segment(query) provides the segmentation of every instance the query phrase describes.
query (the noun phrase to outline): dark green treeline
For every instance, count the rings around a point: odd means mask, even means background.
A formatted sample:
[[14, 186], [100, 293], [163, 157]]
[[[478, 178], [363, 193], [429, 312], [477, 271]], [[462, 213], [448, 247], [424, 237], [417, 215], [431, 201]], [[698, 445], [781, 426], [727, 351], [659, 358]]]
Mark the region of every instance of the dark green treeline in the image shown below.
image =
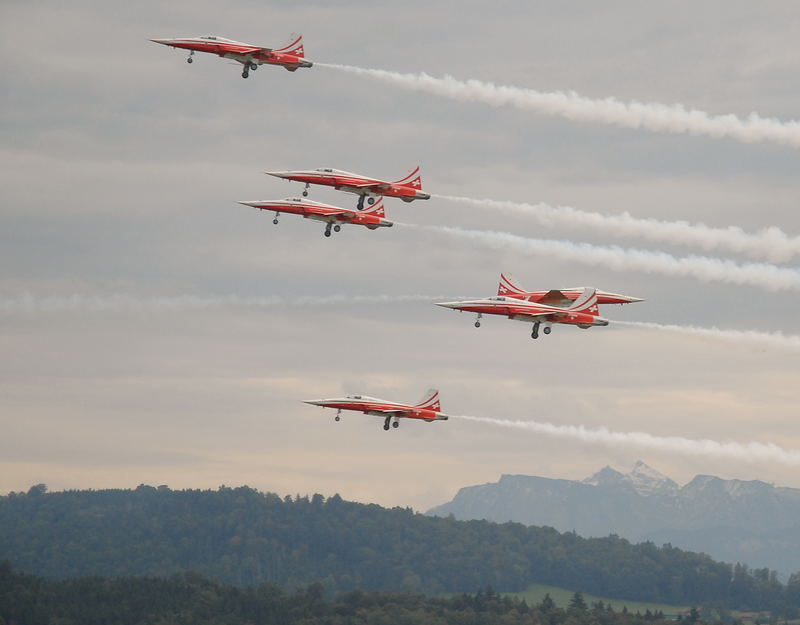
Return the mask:
[[320, 581], [329, 593], [352, 590], [386, 590], [430, 594], [470, 592], [491, 586], [499, 591], [520, 591], [532, 583], [546, 583], [607, 597], [682, 605], [717, 604], [737, 609], [786, 611], [800, 604], [800, 576], [794, 576], [787, 587], [770, 572], [716, 562], [707, 556], [649, 543], [634, 545], [617, 537], [586, 539], [550, 528], [426, 517], [407, 509], [348, 503], [339, 497], [283, 498], [246, 487], [180, 491], [142, 486], [134, 490], [74, 491], [47, 493], [45, 487], [34, 487], [27, 493], [0, 497], [0, 559], [7, 559], [15, 569], [54, 579], [90, 576], [167, 576], [191, 570], [218, 581], [242, 587], [268, 582], [291, 590]]

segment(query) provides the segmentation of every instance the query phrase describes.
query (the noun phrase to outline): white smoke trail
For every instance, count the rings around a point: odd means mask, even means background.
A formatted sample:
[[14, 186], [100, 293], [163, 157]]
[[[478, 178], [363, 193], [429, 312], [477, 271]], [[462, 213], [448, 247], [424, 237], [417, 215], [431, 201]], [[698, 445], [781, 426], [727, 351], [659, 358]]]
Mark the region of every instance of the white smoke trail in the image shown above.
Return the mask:
[[95, 313], [102, 312], [211, 310], [228, 308], [263, 309], [282, 307], [327, 306], [358, 304], [392, 304], [412, 302], [431, 302], [442, 296], [417, 294], [409, 295], [346, 295], [282, 297], [278, 296], [252, 297], [235, 295], [217, 296], [206, 296], [184, 295], [168, 297], [141, 297], [129, 294], [49, 296], [37, 296], [26, 293], [18, 296], [0, 299], [0, 314], [79, 312]]
[[504, 252], [512, 252], [548, 257], [553, 259], [576, 262], [594, 266], [601, 266], [620, 271], [635, 270], [677, 277], [693, 277], [703, 281], [716, 281], [753, 286], [770, 291], [800, 290], [800, 270], [761, 263], [749, 263], [739, 264], [730, 260], [691, 255], [684, 257], [678, 257], [662, 252], [607, 246], [602, 246], [559, 240], [528, 238], [504, 232], [471, 230], [445, 226], [420, 226], [426, 229], [473, 241], [489, 248]]
[[791, 237], [775, 226], [752, 233], [748, 233], [738, 227], [715, 228], [702, 223], [692, 223], [684, 221], [665, 221], [649, 218], [635, 218], [627, 212], [616, 215], [606, 215], [596, 212], [589, 212], [565, 206], [552, 206], [542, 203], [535, 204], [442, 195], [432, 196], [449, 201], [487, 207], [526, 215], [536, 218], [542, 225], [553, 226], [584, 227], [594, 231], [627, 237], [640, 237], [648, 240], [680, 245], [692, 245], [707, 250], [722, 249], [745, 254], [757, 258], [764, 258], [772, 262], [785, 262], [800, 253], [800, 236]]
[[699, 110], [689, 109], [681, 104], [666, 105], [658, 103], [623, 102], [613, 98], [594, 99], [581, 96], [574, 92], [543, 92], [527, 88], [497, 85], [472, 79], [463, 81], [448, 75], [439, 78], [423, 73], [403, 73], [336, 64], [317, 63], [316, 65], [374, 78], [400, 87], [429, 93], [461, 101], [481, 102], [495, 107], [506, 106], [564, 117], [574, 121], [599, 123], [634, 129], [643, 129], [655, 132], [700, 135], [716, 138], [731, 138], [746, 143], [769, 141], [800, 148], [800, 122], [761, 117], [756, 113], [750, 113], [744, 120], [732, 114], [714, 115]]
[[613, 325], [618, 325], [685, 334], [696, 337], [734, 342], [738, 344], [746, 344], [761, 347], [775, 348], [792, 351], [800, 351], [800, 335], [787, 335], [780, 332], [771, 332], [726, 330], [715, 327], [707, 327], [687, 326], [646, 322], [615, 321]]
[[510, 420], [461, 415], [450, 418], [478, 422], [550, 436], [612, 446], [631, 447], [696, 456], [738, 460], [749, 462], [775, 462], [791, 466], [800, 466], [800, 451], [786, 449], [772, 443], [751, 442], [747, 443], [723, 442], [707, 439], [691, 439], [674, 436], [657, 436], [642, 432], [615, 432], [603, 427], [597, 428], [589, 428], [579, 425], [558, 425], [546, 422]]

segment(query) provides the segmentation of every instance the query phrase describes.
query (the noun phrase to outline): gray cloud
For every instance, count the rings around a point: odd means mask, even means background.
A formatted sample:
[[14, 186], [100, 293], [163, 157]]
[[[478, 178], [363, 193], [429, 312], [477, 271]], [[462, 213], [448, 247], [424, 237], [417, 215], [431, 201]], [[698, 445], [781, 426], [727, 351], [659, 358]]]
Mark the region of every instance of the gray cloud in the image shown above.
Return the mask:
[[[215, 301], [232, 293], [246, 301], [296, 300], [296, 306], [61, 307], [32, 314], [0, 313], [0, 419], [3, 430], [0, 491], [21, 490], [38, 481], [56, 488], [166, 483], [178, 487], [244, 483], [285, 493], [319, 490], [369, 501], [423, 507], [441, 502], [463, 484], [495, 480], [501, 472], [582, 478], [604, 464], [631, 464], [643, 451], [518, 436], [478, 423], [405, 424], [386, 435], [375, 418], [353, 414], [337, 425], [325, 412], [298, 402], [309, 396], [358, 391], [404, 401], [437, 384], [447, 411], [699, 439], [774, 442], [788, 449], [800, 448], [796, 416], [796, 353], [634, 328], [557, 329], [546, 340], [530, 341], [526, 325], [493, 318], [476, 331], [470, 319], [419, 301], [322, 305], [326, 298], [344, 295], [493, 294], [500, 271], [510, 271], [531, 289], [587, 284], [647, 298], [642, 304], [603, 311], [611, 319], [793, 334], [800, 294], [623, 271], [484, 247], [414, 228], [371, 233], [353, 227], [326, 241], [315, 224], [287, 217], [275, 228], [267, 216], [235, 204], [239, 199], [271, 199], [296, 194], [301, 187], [263, 176], [264, 169], [330, 166], [393, 178], [420, 163], [426, 190], [443, 194], [570, 206], [596, 213], [740, 227], [753, 233], [772, 226], [797, 235], [796, 151], [781, 146], [655, 135], [442, 100], [327, 71], [288, 72], [264, 66], [246, 81], [223, 60], [204, 56], [188, 67], [182, 55], [146, 41], [149, 37], [210, 33], [270, 45], [301, 29], [312, 60], [472, 78], [546, 91], [573, 89], [588, 96], [685, 104], [696, 109], [790, 119], [796, 115], [794, 31], [799, 9], [791, 2], [770, 2], [768, 11], [745, 2], [673, 3], [667, 8], [627, 3], [508, 3], [503, 11], [482, 3], [409, 3], [405, 12], [372, 3], [187, 3], [114, 5], [88, 0], [69, 4], [11, 2], [0, 7], [1, 109], [0, 300], [111, 302], [120, 293], [140, 302]], [[433, 200], [408, 204], [386, 200], [390, 218], [409, 223], [511, 232], [522, 237], [568, 239], [604, 246], [618, 242], [611, 234], [540, 226], [528, 218]], [[745, 465], [721, 458], [685, 457], [655, 448], [643, 458], [680, 481], [698, 472], [800, 485], [777, 464]], [[315, 188], [312, 198], [352, 207], [355, 197]], [[652, 246], [683, 255], [681, 245]]]

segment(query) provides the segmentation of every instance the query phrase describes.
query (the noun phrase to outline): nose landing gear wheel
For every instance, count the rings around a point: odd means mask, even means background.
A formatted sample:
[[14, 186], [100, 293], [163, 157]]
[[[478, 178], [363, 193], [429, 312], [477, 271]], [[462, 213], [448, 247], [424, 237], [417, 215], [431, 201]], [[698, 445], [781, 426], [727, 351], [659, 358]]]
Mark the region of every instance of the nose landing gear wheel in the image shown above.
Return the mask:
[[187, 57], [187, 63], [191, 64], [192, 62], [193, 64], [193, 60], [190, 56], [188, 59]]
[[336, 420], [337, 422], [341, 420], [341, 417], [337, 415], [335, 418], [335, 422]]
[[481, 322], [479, 321], [475, 321], [474, 324], [475, 327], [478, 328], [481, 326]]

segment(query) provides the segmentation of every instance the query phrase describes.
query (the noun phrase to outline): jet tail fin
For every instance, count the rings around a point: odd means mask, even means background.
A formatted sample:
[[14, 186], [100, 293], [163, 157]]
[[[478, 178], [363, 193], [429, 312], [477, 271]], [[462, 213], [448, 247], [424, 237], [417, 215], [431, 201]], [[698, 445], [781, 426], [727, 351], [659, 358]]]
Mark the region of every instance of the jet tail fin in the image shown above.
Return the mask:
[[595, 289], [586, 287], [583, 291], [580, 296], [576, 299], [572, 305], [568, 307], [568, 310], [576, 312], [581, 312], [595, 316], [599, 315], [597, 294]]
[[303, 58], [304, 56], [304, 47], [301, 34], [292, 34], [290, 43], [281, 48], [274, 49], [274, 52], [289, 54]]
[[385, 211], [384, 207], [383, 198], [381, 197], [375, 204], [369, 207], [362, 211], [362, 214], [370, 214], [381, 218], [385, 218]]
[[527, 295], [527, 293], [518, 286], [510, 275], [501, 273], [499, 282], [497, 296], [505, 296], [518, 297]]
[[392, 184], [400, 186], [412, 187], [417, 190], [421, 190], [422, 186], [420, 168], [418, 165], [407, 175], [403, 178], [392, 183]]
[[437, 389], [430, 389], [424, 396], [421, 402], [413, 406], [416, 408], [431, 410], [439, 412], [441, 408], [440, 406], [439, 393]]

